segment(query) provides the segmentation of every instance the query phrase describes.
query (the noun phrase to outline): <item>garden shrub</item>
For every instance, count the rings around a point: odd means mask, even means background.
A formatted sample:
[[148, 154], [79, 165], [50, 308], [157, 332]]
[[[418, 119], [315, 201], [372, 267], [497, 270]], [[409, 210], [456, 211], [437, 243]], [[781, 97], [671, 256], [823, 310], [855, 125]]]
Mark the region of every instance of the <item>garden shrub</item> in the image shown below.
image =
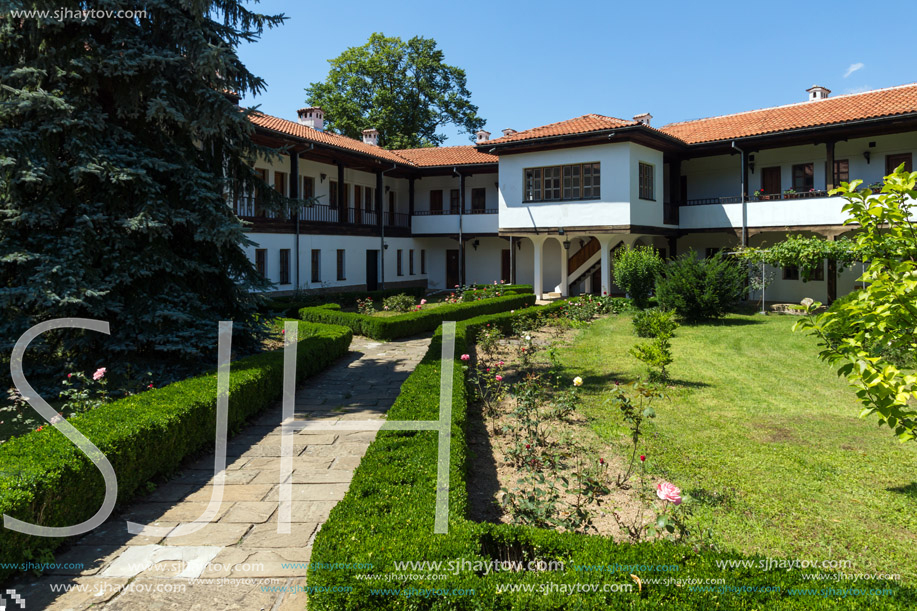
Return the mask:
[[350, 291], [304, 294], [271, 298], [267, 310], [275, 314], [292, 317], [296, 317], [299, 310], [306, 307], [318, 307], [333, 303], [345, 308], [355, 308], [359, 300], [369, 299], [375, 302], [380, 302], [386, 297], [399, 294], [406, 294], [418, 299], [423, 298], [429, 290], [424, 287], [404, 287], [372, 291]]
[[616, 253], [614, 260], [613, 268], [615, 283], [625, 291], [633, 300], [635, 306], [642, 309], [648, 306], [650, 297], [653, 291], [656, 278], [665, 264], [655, 249], [649, 246], [641, 246], [636, 248], [623, 248]]
[[403, 293], [384, 298], [383, 303], [383, 310], [387, 311], [404, 312], [409, 312], [415, 307], [415, 301], [414, 297], [413, 297]]
[[709, 258], [698, 258], [694, 251], [688, 251], [670, 262], [656, 281], [656, 298], [661, 308], [674, 310], [681, 319], [690, 322], [722, 317], [743, 297], [745, 290], [746, 271], [738, 261], [719, 253]]
[[[211, 372], [112, 402], [70, 419], [70, 423], [94, 443], [110, 461], [117, 475], [119, 503], [126, 501], [155, 477], [174, 472], [184, 458], [213, 444], [215, 435], [217, 374]], [[74, 445], [53, 427], [45, 426], [43, 430], [16, 437], [0, 446], [0, 512], [25, 521], [46, 526], [65, 526], [79, 524], [95, 514], [104, 499], [104, 482], [94, 464]], [[283, 349], [241, 358], [231, 364], [228, 427], [230, 432], [239, 431], [244, 422], [281, 398], [283, 374]], [[297, 355], [297, 379], [301, 380], [320, 371], [348, 352], [353, 333], [344, 327], [300, 322]], [[13, 564], [45, 557], [61, 543], [61, 539], [29, 536], [7, 529], [0, 529], [0, 549], [4, 562]], [[0, 568], [0, 581], [13, 572], [3, 564]]]
[[474, 302], [440, 305], [435, 308], [386, 317], [365, 315], [326, 308], [304, 308], [299, 311], [299, 317], [304, 320], [347, 326], [356, 334], [380, 340], [389, 340], [416, 335], [421, 333], [433, 331], [445, 320], [464, 320], [478, 316], [527, 307], [533, 305], [535, 300], [534, 294], [513, 295]]
[[651, 308], [634, 313], [632, 322], [636, 336], [643, 338], [671, 337], [678, 325], [675, 319], [675, 312], [670, 310], [662, 310], [658, 308]]
[[[821, 595], [800, 574], [822, 571], [762, 571], [764, 557], [712, 550], [696, 551], [689, 546], [662, 541], [620, 545], [609, 537], [586, 535], [508, 524], [470, 522], [465, 476], [468, 465], [468, 450], [464, 436], [467, 407], [466, 386], [459, 357], [483, 328], [497, 328], [508, 334], [519, 321], [536, 322], [561, 309], [565, 302], [477, 317], [457, 324], [454, 363], [448, 534], [433, 534], [436, 487], [438, 435], [431, 431], [380, 431], [357, 468], [347, 494], [333, 509], [316, 537], [310, 561], [330, 566], [336, 563], [372, 563], [371, 570], [311, 570], [309, 609], [321, 611], [359, 611], [370, 609], [542, 611], [568, 609], [682, 609], [708, 611], [712, 600], [729, 601], [728, 609], [835, 610], [841, 602], [853, 609], [859, 603], [871, 609], [897, 609], [917, 606], [917, 596], [912, 588], [896, 588], [894, 595], [849, 597]], [[401, 393], [388, 414], [388, 420], [438, 420], [442, 330], [437, 330], [423, 359], [402, 386]], [[648, 583], [647, 579], [661, 576], [650, 568], [622, 570], [619, 566], [670, 567], [679, 579], [725, 579], [721, 593], [710, 589]], [[442, 562], [442, 568], [419, 580], [388, 581], [398, 570], [395, 562]], [[557, 571], [483, 571], [495, 561], [531, 562], [540, 560], [564, 563]], [[632, 592], [578, 594], [573, 597], [558, 588], [584, 582], [634, 585]], [[473, 589], [473, 595], [423, 595], [432, 590]], [[830, 588], [864, 587], [850, 580], [831, 581]], [[720, 570], [716, 562], [735, 562], [735, 569]], [[529, 592], [509, 589], [521, 583], [532, 586]], [[639, 590], [630, 577], [631, 572], [643, 579]]]

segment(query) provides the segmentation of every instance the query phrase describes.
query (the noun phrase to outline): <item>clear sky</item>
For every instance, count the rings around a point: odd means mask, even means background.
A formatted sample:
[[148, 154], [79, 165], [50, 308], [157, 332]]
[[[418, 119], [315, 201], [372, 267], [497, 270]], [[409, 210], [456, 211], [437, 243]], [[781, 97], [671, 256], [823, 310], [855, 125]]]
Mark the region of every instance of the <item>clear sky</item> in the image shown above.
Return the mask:
[[[626, 118], [649, 111], [656, 127], [672, 122], [804, 101], [806, 89], [815, 83], [830, 88], [833, 95], [917, 82], [917, 49], [912, 40], [915, 2], [809, 1], [626, 2], [464, 1], [352, 1], [320, 2], [265, 0], [254, 9], [267, 13], [285, 13], [289, 18], [284, 26], [266, 32], [258, 43], [240, 48], [241, 58], [252, 71], [267, 80], [268, 90], [257, 98], [242, 100], [245, 105], [260, 104], [262, 112], [294, 120], [297, 109], [305, 105], [304, 87], [327, 76], [328, 62], [348, 47], [363, 45], [375, 31], [405, 39], [418, 35], [436, 40], [448, 63], [465, 69], [472, 97], [494, 138], [506, 127], [521, 130], [590, 113]], [[454, 128], [445, 128], [450, 146], [470, 142]]]

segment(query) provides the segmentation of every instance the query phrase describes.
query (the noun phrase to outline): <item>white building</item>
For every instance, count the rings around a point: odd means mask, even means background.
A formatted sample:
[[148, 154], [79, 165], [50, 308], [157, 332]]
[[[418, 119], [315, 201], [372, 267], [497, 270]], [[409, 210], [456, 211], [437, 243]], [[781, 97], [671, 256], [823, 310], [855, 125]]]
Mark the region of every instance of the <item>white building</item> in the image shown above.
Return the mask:
[[[902, 162], [910, 171], [917, 144], [917, 84], [833, 97], [823, 86], [807, 90], [807, 102], [655, 127], [648, 113], [626, 120], [593, 114], [523, 131], [505, 130], [499, 139], [479, 131], [475, 145], [391, 151], [378, 147], [378, 131], [364, 130], [363, 142], [323, 131], [322, 109], [302, 108], [298, 122], [254, 114], [257, 142], [288, 151], [280, 162], [255, 164], [269, 184], [290, 196], [318, 196], [320, 204], [300, 209], [299, 218], [271, 218], [248, 199], [236, 203], [237, 215], [251, 223], [251, 258], [280, 291], [299, 289], [357, 289], [422, 285], [433, 289], [498, 280], [533, 284], [537, 294], [616, 293], [611, 271], [612, 251], [623, 246], [650, 244], [669, 257], [692, 248], [703, 257], [717, 249], [773, 244], [789, 233], [813, 234], [832, 240], [852, 230], [843, 224], [842, 199], [826, 195], [839, 182], [858, 178], [874, 184]], [[768, 301], [797, 302], [806, 296], [825, 302], [852, 290], [859, 269], [840, 272], [828, 261], [812, 280], [803, 283], [795, 269], [775, 270], [777, 279], [768, 290]]]

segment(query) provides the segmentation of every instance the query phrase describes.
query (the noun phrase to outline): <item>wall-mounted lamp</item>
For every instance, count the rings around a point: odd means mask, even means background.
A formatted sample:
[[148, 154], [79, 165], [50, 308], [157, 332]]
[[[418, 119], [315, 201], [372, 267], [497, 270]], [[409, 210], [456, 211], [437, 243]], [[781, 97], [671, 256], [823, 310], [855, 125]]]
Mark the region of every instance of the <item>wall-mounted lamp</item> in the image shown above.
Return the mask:
[[569, 239], [567, 239], [563, 242], [563, 246], [565, 250], [569, 250], [571, 245], [571, 243]]
[[499, 184], [496, 180], [494, 183], [494, 187], [498, 189], [499, 189]]
[[521, 250], [522, 246], [522, 242], [521, 239], [520, 239], [515, 242], [517, 250]]
[[320, 175], [320, 182], [322, 182], [323, 183], [326, 179], [328, 174], [322, 173]]
[[386, 194], [390, 192], [390, 185], [386, 185], [384, 188], [384, 191]]
[[870, 160], [871, 154], [869, 150], [863, 152], [863, 156], [868, 164], [870, 163]]
[[476, 239], [472, 243], [472, 245], [475, 251], [477, 250], [480, 244], [480, 241]]
[[386, 250], [390, 247], [389, 246], [386, 242], [383, 246], [383, 249]]
[[748, 167], [751, 173], [754, 174], [755, 162], [754, 155], [749, 155], [748, 160]]

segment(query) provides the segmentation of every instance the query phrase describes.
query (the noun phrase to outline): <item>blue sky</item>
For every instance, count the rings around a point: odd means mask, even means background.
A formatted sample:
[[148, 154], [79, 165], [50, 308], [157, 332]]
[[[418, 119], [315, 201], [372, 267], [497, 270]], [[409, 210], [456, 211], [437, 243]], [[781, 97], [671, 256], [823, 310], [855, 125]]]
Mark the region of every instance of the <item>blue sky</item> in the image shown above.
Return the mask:
[[[804, 101], [807, 88], [816, 83], [830, 88], [833, 95], [917, 82], [917, 53], [908, 26], [895, 35], [894, 26], [913, 22], [913, 3], [770, 1], [764, 3], [726, 2], [509, 2], [496, 0], [452, 2], [418, 1], [357, 2], [342, 0], [332, 3], [266, 0], [254, 8], [265, 13], [285, 13], [289, 18], [283, 27], [267, 31], [258, 43], [243, 46], [239, 53], [248, 67], [268, 82], [267, 92], [242, 104], [259, 104], [265, 113], [292, 119], [305, 102], [304, 87], [327, 76], [328, 62], [348, 47], [364, 44], [373, 31], [406, 39], [416, 35], [436, 39], [448, 63], [465, 69], [472, 97], [494, 138], [506, 127], [521, 130], [593, 112], [628, 119], [637, 113], [650, 112], [656, 127], [672, 122]], [[448, 145], [468, 144], [467, 137], [447, 126]]]

